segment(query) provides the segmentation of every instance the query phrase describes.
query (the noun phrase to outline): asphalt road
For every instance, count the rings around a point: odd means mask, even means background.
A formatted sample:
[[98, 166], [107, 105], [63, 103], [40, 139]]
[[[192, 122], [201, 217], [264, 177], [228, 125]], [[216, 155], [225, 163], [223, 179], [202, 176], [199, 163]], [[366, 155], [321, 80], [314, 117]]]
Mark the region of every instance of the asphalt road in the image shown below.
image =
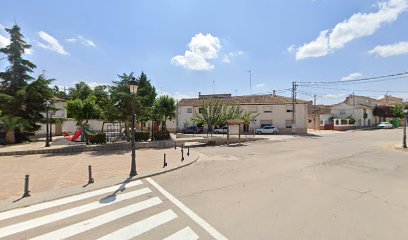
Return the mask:
[[153, 178], [156, 182], [200, 216], [226, 237], [230, 239], [348, 239], [408, 239], [408, 153], [393, 149], [394, 145], [401, 142], [402, 129], [359, 131], [312, 137], [297, 137], [280, 141], [265, 140], [238, 146], [205, 147], [193, 149], [204, 154], [197, 163], [181, 170]]

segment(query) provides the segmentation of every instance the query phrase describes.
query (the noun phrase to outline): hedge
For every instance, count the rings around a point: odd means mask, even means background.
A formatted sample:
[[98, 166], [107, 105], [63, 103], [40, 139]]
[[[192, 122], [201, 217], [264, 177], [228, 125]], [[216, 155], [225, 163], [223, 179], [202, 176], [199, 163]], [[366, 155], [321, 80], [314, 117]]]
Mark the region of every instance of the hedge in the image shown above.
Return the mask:
[[135, 141], [148, 141], [150, 137], [150, 132], [146, 132], [148, 131], [144, 132], [135, 132]]
[[96, 133], [98, 134], [88, 135], [88, 139], [91, 144], [106, 144], [107, 140], [106, 139], [106, 133]]
[[171, 139], [170, 134], [168, 131], [162, 131], [158, 132], [154, 132], [152, 138], [152, 140], [169, 140]]

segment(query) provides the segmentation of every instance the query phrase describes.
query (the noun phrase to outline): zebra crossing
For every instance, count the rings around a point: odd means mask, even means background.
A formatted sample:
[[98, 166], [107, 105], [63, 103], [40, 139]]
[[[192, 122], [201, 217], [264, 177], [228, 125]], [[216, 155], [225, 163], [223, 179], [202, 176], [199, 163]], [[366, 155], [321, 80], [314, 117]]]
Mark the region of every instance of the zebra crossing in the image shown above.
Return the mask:
[[227, 239], [200, 217], [156, 183], [153, 179], [148, 178], [144, 181], [139, 180], [120, 185], [105, 188], [30, 206], [11, 210], [0, 213], [0, 239], [53, 239], [119, 239], [163, 239], [170, 240]]

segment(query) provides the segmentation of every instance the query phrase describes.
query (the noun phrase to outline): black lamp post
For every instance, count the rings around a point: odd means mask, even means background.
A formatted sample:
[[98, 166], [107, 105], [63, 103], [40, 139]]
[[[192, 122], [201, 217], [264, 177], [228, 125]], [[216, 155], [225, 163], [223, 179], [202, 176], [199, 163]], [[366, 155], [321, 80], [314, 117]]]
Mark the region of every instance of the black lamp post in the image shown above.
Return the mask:
[[131, 168], [129, 176], [135, 176], [137, 175], [136, 166], [136, 153], [135, 134], [135, 125], [136, 117], [134, 104], [134, 100], [133, 96], [137, 93], [138, 87], [137, 82], [134, 80], [133, 80], [129, 82], [130, 92], [132, 96], [131, 100], [132, 108], [132, 128], [131, 132], [132, 136], [131, 141], [132, 159], [131, 164]]
[[44, 103], [46, 107], [46, 142], [45, 147], [50, 147], [49, 134], [49, 107], [51, 104], [51, 102], [47, 100], [45, 103], [44, 101]]
[[403, 141], [402, 146], [403, 148], [407, 148], [407, 141], [406, 143], [407, 136], [406, 132], [408, 117], [408, 109], [405, 109], [403, 110], [404, 114], [405, 122], [403, 130]]

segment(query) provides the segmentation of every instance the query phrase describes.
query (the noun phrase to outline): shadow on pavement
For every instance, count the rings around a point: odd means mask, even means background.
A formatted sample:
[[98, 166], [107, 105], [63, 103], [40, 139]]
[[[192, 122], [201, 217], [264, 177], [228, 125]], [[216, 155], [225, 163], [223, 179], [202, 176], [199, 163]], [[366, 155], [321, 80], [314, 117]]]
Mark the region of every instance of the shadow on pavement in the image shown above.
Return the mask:
[[107, 196], [99, 200], [99, 202], [105, 204], [113, 202], [117, 199], [116, 198], [118, 192], [122, 192], [126, 190], [126, 185], [130, 182], [132, 181], [133, 177], [128, 177], [125, 181], [124, 180], [120, 186], [119, 186], [117, 190], [114, 191], [114, 192]]

